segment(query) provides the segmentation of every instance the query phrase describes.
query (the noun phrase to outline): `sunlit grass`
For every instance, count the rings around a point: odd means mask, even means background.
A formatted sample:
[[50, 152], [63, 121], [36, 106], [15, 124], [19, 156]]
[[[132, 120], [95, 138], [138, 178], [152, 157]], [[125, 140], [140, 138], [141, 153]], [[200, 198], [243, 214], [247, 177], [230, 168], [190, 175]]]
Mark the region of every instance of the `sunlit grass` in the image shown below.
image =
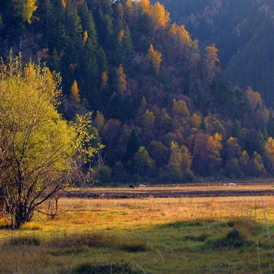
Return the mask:
[[[37, 212], [33, 221], [23, 225], [22, 229], [18, 231], [11, 230], [6, 228], [7, 220], [0, 220], [0, 268], [2, 273], [178, 273], [270, 273], [274, 270], [272, 236], [274, 232], [274, 199], [270, 196], [263, 197], [223, 197], [201, 198], [157, 198], [112, 200], [108, 199], [77, 199], [61, 198], [59, 207], [64, 213], [52, 219]], [[227, 235], [232, 228], [238, 228], [240, 235], [239, 239], [231, 240]]]

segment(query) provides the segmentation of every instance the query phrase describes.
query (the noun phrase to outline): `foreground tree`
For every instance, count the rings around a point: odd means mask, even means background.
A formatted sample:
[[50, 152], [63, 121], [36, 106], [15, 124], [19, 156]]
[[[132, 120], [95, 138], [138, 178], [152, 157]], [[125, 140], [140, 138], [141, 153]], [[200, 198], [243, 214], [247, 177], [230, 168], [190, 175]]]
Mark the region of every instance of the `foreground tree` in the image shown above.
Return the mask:
[[[79, 168], [79, 164], [86, 162], [95, 153], [95, 149], [89, 147], [87, 143], [90, 139], [87, 135], [86, 127], [87, 123], [84, 118], [80, 119], [78, 125], [66, 122], [57, 111], [58, 99], [61, 94], [59, 89], [60, 79], [58, 75], [51, 74], [48, 68], [31, 62], [23, 67], [20, 56], [12, 59], [11, 55], [6, 63], [2, 60], [0, 67], [0, 199], [4, 204], [7, 212], [10, 216], [13, 228], [19, 228], [22, 224], [31, 220], [36, 209], [61, 189], [68, 185]], [[83, 150], [86, 156], [82, 157]]]

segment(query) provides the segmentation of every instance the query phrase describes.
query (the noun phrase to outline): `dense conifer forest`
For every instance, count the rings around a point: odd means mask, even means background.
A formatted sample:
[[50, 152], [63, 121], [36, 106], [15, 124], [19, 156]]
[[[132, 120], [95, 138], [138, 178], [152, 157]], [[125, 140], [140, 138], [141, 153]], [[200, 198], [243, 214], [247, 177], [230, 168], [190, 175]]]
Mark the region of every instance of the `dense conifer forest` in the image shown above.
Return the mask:
[[[273, 33], [274, 21], [273, 22], [274, 8], [273, 1], [269, 0], [245, 0], [241, 1], [235, 0], [160, 0], [159, 2], [163, 4], [170, 13], [170, 17], [178, 23], [184, 24], [193, 38], [198, 39], [202, 46], [214, 43], [219, 50], [219, 54], [221, 62], [221, 66], [229, 78], [234, 84], [243, 87], [252, 86], [253, 89], [259, 90], [267, 104], [273, 108], [274, 102], [273, 90], [274, 84], [274, 79], [273, 75], [274, 55], [273, 51], [274, 41]], [[157, 1], [151, 0], [151, 4]]]
[[[262, 177], [274, 175], [274, 115], [270, 105], [266, 105], [259, 92], [252, 89], [254, 82], [250, 82], [251, 87], [246, 88], [246, 83], [239, 87], [233, 85], [228, 77], [224, 75], [220, 62], [218, 44], [212, 40], [207, 44], [194, 39], [185, 26], [170, 20], [171, 15], [160, 2], [153, 3], [148, 0], [133, 1], [129, 0], [114, 1], [106, 0], [26, 0], [1, 0], [0, 5], [0, 55], [6, 59], [12, 47], [14, 53], [21, 52], [24, 61], [41, 59], [53, 71], [59, 72], [62, 78], [63, 97], [59, 110], [67, 120], [74, 120], [76, 114], [84, 114], [89, 111], [93, 111], [93, 127], [92, 132], [96, 137], [96, 141], [105, 145], [98, 160], [101, 168], [96, 179], [101, 184], [114, 184], [145, 181], [152, 183], [175, 183], [196, 181], [204, 177], [224, 178]], [[233, 73], [240, 76], [248, 65], [235, 61]], [[228, 61], [224, 61], [226, 67]]]

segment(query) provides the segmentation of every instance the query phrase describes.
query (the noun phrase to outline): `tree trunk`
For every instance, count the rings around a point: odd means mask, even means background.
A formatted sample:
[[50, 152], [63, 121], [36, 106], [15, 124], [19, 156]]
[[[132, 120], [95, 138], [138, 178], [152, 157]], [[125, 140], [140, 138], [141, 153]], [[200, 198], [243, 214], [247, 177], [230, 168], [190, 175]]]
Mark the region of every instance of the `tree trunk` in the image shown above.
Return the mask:
[[31, 220], [31, 219], [33, 215], [33, 210], [28, 209], [24, 204], [23, 202], [19, 202], [17, 206], [16, 206], [12, 215], [12, 227], [16, 229], [20, 228], [23, 224]]

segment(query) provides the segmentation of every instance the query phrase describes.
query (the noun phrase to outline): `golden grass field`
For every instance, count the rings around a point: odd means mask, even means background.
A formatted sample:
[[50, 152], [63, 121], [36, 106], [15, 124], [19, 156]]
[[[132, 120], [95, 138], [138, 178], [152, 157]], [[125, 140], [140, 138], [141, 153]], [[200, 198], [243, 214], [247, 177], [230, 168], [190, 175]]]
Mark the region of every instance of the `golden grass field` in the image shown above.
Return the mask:
[[[52, 219], [37, 212], [33, 221], [26, 224], [19, 231], [11, 230], [6, 227], [8, 219], [1, 219], [0, 242], [0, 273], [171, 273], [274, 273], [274, 251], [273, 247], [274, 223], [274, 197], [270, 196], [242, 197], [165, 198], [125, 199], [95, 199], [61, 198], [59, 202], [59, 211], [63, 213]], [[181, 188], [185, 191], [193, 188], [205, 191], [209, 189], [231, 189], [227, 186], [190, 186]], [[237, 185], [237, 189], [273, 189], [273, 185]], [[150, 188], [129, 190], [124, 188], [108, 189], [95, 188], [87, 191], [150, 191]], [[230, 239], [227, 235], [233, 228], [237, 228], [239, 232], [239, 239]], [[181, 187], [172, 187], [173, 191]], [[47, 210], [46, 203], [42, 209]], [[164, 190], [169, 188], [160, 188]]]

